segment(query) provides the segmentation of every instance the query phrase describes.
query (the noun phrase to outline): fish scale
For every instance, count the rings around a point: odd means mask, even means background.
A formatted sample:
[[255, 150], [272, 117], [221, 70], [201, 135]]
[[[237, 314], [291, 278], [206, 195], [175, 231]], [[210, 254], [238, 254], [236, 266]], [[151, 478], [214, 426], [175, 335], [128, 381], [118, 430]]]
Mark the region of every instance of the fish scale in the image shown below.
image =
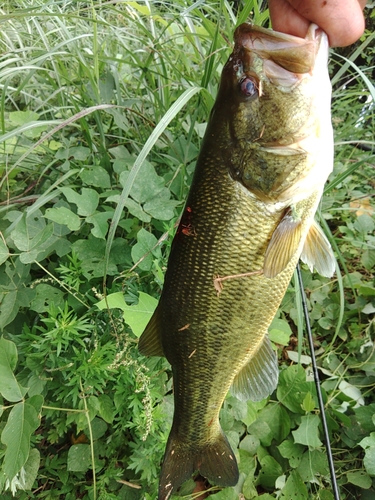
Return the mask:
[[[219, 411], [229, 389], [240, 399], [260, 400], [271, 394], [277, 385], [278, 375], [277, 358], [268, 338], [268, 328], [277, 311], [301, 253], [310, 267], [314, 264], [322, 274], [330, 275], [334, 266], [329, 244], [313, 220], [332, 161], [328, 159], [326, 172], [319, 163], [324, 152], [332, 154], [332, 132], [321, 120], [330, 120], [328, 95], [330, 90], [327, 68], [328, 47], [325, 36], [316, 26], [311, 28], [306, 40], [243, 24], [235, 31], [235, 48], [224, 69], [218, 94], [206, 131], [186, 205], [171, 249], [162, 294], [157, 308], [139, 342], [139, 349], [142, 354], [165, 356], [173, 369], [174, 415], [161, 472], [158, 500], [167, 500], [179, 486], [197, 472], [218, 486], [234, 486], [239, 476], [235, 456], [219, 424]], [[321, 105], [314, 78], [316, 70], [324, 90]], [[288, 65], [303, 69], [302, 76], [288, 70]], [[277, 43], [288, 44], [288, 50], [277, 51]]]

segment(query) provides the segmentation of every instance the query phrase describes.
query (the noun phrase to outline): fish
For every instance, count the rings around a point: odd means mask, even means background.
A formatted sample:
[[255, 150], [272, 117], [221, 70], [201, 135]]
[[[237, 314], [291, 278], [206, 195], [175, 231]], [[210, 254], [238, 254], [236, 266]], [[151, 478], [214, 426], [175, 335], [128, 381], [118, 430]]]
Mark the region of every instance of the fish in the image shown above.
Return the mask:
[[158, 500], [166, 500], [187, 480], [198, 473], [211, 483], [223, 487], [235, 486], [239, 473], [235, 455], [220, 425], [218, 413], [229, 390], [241, 400], [259, 401], [272, 394], [278, 383], [278, 360], [268, 336], [268, 330], [287, 288], [299, 258], [325, 276], [331, 276], [335, 268], [335, 259], [328, 240], [314, 218], [327, 179], [333, 168], [333, 137], [330, 112], [331, 88], [327, 66], [328, 42], [326, 34], [316, 25], [311, 25], [305, 38], [298, 38], [244, 22], [234, 31], [234, 49], [222, 71], [218, 94], [210, 115], [186, 204], [172, 244], [163, 288], [158, 305], [139, 341], [139, 353], [149, 356], [165, 356], [171, 366], [173, 378], [174, 414], [160, 475]]

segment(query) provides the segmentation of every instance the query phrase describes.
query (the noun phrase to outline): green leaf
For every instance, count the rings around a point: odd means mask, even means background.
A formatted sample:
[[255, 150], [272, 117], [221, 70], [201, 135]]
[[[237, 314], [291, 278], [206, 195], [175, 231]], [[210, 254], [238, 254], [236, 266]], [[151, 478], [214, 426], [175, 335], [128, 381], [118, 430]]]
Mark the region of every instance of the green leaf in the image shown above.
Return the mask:
[[355, 471], [353, 472], [349, 472], [346, 474], [348, 482], [364, 489], [368, 489], [370, 488], [372, 484], [372, 480], [370, 476], [363, 471]]
[[72, 147], [63, 148], [59, 149], [56, 155], [56, 158], [61, 159], [65, 159], [74, 158], [75, 160], [84, 161], [87, 159], [90, 154], [90, 148], [83, 146], [70, 146]]
[[6, 261], [10, 255], [9, 250], [2, 238], [0, 238], [0, 265]]
[[126, 303], [124, 298], [124, 294], [121, 292], [116, 292], [111, 294], [110, 294], [104, 299], [103, 299], [96, 304], [97, 307], [101, 310], [109, 308], [110, 309], [115, 308], [119, 308], [123, 310], [125, 309]]
[[254, 474], [256, 467], [256, 460], [254, 456], [243, 449], [239, 450], [240, 459], [239, 464], [239, 468], [240, 472], [242, 472], [247, 475], [250, 474]]
[[282, 442], [278, 447], [281, 455], [289, 460], [289, 463], [292, 468], [296, 468], [299, 464], [302, 458], [305, 448], [302, 444], [296, 444], [289, 439]]
[[104, 394], [98, 396], [99, 403], [100, 407], [99, 410], [99, 414], [106, 422], [111, 424], [113, 422], [114, 414], [114, 406], [113, 401], [108, 395]]
[[308, 500], [308, 494], [307, 489], [300, 476], [297, 471], [292, 471], [288, 479], [287, 480], [285, 485], [281, 491], [280, 499], [283, 500]]
[[311, 363], [311, 357], [306, 355], [301, 354], [299, 357], [299, 353], [295, 351], [287, 350], [287, 354], [290, 360], [296, 363], [298, 363], [306, 365], [310, 365]]
[[27, 252], [39, 244], [39, 241], [44, 241], [45, 239], [44, 232], [46, 227], [46, 223], [40, 210], [37, 210], [33, 215], [29, 216], [24, 214], [11, 233], [11, 237], [14, 243], [20, 251]]
[[109, 224], [108, 223], [108, 219], [112, 218], [114, 211], [108, 211], [106, 212], [98, 212], [86, 218], [86, 222], [94, 225], [94, 228], [91, 229], [91, 232], [94, 237], [104, 239], [108, 231]]
[[7, 446], [4, 457], [3, 470], [9, 480], [12, 480], [25, 464], [29, 456], [30, 450], [30, 440], [31, 434], [40, 426], [39, 413], [43, 400], [42, 396], [36, 395], [23, 402], [17, 403], [11, 410], [6, 424], [1, 435], [1, 440], [3, 444]]
[[269, 337], [271, 341], [279, 345], [286, 346], [289, 344], [289, 339], [290, 339], [289, 335], [282, 331], [277, 329], [273, 329], [269, 331]]
[[[136, 201], [140, 203], [144, 203], [153, 198], [164, 189], [165, 182], [163, 178], [157, 175], [155, 169], [152, 164], [145, 160], [142, 164], [130, 192], [130, 196]], [[129, 171], [125, 171], [120, 174], [120, 182], [123, 187], [126, 186], [130, 173]]]
[[230, 406], [230, 412], [235, 419], [239, 421], [243, 421], [246, 420], [247, 415], [248, 411], [247, 404], [242, 401], [241, 401], [235, 397], [228, 395], [226, 399]]
[[4, 281], [2, 293], [0, 293], [0, 331], [7, 325], [13, 321], [21, 307], [27, 307], [29, 304], [35, 293], [34, 289], [26, 288], [30, 266], [22, 264], [19, 259], [15, 259], [15, 267], [11, 266], [9, 261], [5, 262], [6, 270], [6, 278], [3, 273]]
[[245, 415], [241, 417], [241, 419], [244, 424], [248, 426], [255, 422], [257, 418], [259, 411], [266, 406], [267, 402], [267, 400], [263, 400], [259, 402], [253, 402], [249, 400], [248, 402], [247, 400], [247, 411]]
[[[92, 420], [91, 424], [93, 440], [97, 440], [101, 438], [106, 432], [108, 428], [108, 425], [101, 419], [96, 417]], [[85, 433], [88, 434], [88, 432]]]
[[370, 271], [374, 268], [375, 264], [375, 250], [373, 249], [366, 249], [361, 256], [361, 262], [366, 269]]
[[302, 408], [306, 413], [310, 412], [314, 410], [316, 405], [315, 404], [314, 398], [312, 396], [311, 392], [309, 391], [306, 395], [302, 403]]
[[287, 321], [280, 319], [275, 318], [272, 322], [269, 328], [269, 336], [270, 340], [278, 344], [286, 346], [288, 345], [290, 340], [290, 336], [292, 335], [292, 331]]
[[40, 464], [40, 454], [38, 449], [34, 448], [30, 450], [29, 456], [24, 466], [24, 470], [25, 472], [23, 488], [25, 490], [31, 490], [33, 486], [35, 479], [36, 479]]
[[47, 381], [40, 376], [39, 374], [33, 373], [28, 377], [27, 381], [28, 389], [29, 387], [28, 392], [29, 397], [36, 395], [40, 395], [42, 394], [45, 387], [47, 385]]
[[314, 382], [306, 382], [306, 375], [302, 365], [292, 365], [281, 371], [277, 391], [277, 397], [279, 401], [291, 411], [294, 413], [298, 413], [303, 414], [302, 403], [308, 392], [315, 393]]
[[80, 228], [81, 222], [80, 218], [70, 210], [65, 207], [59, 207], [57, 208], [50, 208], [46, 210], [45, 214], [45, 218], [49, 219], [59, 224], [64, 224], [72, 231], [76, 231]]
[[269, 431], [266, 437], [263, 433], [261, 441], [264, 446], [270, 446], [273, 440], [280, 442], [286, 438], [290, 431], [291, 424], [289, 416], [285, 408], [278, 404], [271, 405], [268, 405], [263, 409], [260, 412], [255, 423], [249, 426], [249, 433], [256, 435], [255, 429], [260, 422], [266, 423], [269, 429]]
[[18, 357], [16, 345], [14, 343], [3, 338], [0, 338], [0, 392], [4, 398], [10, 402], [16, 402], [22, 400], [28, 389], [21, 386], [13, 373], [16, 367]]
[[48, 144], [49, 149], [53, 151], [56, 151], [62, 147], [62, 143], [55, 140], [50, 140]]
[[234, 488], [225, 488], [223, 489], [217, 493], [211, 496], [210, 500], [238, 500], [238, 494], [235, 490]]
[[240, 472], [246, 474], [246, 478], [242, 487], [242, 492], [246, 498], [257, 498], [257, 491], [255, 487], [254, 480], [254, 476], [257, 466], [257, 462], [254, 456], [252, 456], [244, 450], [240, 450], [240, 459], [239, 466]]
[[89, 444], [77, 444], [71, 446], [68, 451], [67, 468], [69, 471], [82, 472], [86, 472], [91, 466], [91, 452]]
[[369, 233], [373, 233], [373, 232], [375, 228], [375, 223], [372, 217], [369, 215], [365, 213], [358, 216], [354, 223], [354, 227], [360, 232], [365, 234]]
[[0, 474], [0, 491], [2, 491], [4, 485], [2, 483], [6, 483], [7, 489], [11, 491], [14, 497], [16, 490], [31, 490], [37, 475], [40, 463], [40, 454], [38, 450], [34, 448], [30, 450], [29, 456], [24, 466], [21, 468], [20, 473], [16, 474], [12, 479], [8, 479], [3, 471]]
[[142, 334], [158, 304], [158, 300], [151, 296], [143, 292], [139, 292], [139, 300], [138, 304], [133, 306], [129, 306], [125, 303], [124, 314], [124, 318], [126, 322], [132, 329], [134, 334], [138, 337]]
[[100, 406], [98, 398], [95, 396], [89, 396], [87, 399], [87, 404], [89, 412], [89, 416], [90, 420], [93, 420], [99, 412], [100, 410]]
[[71, 188], [67, 187], [61, 187], [60, 189], [70, 203], [74, 203], [77, 207], [77, 214], [86, 217], [94, 214], [99, 202], [99, 195], [97, 191], [89, 188], [82, 188], [82, 194], [78, 193]]
[[[375, 425], [373, 421], [373, 415], [375, 415], [375, 402], [366, 406], [360, 406], [353, 409], [356, 416], [358, 422], [365, 431], [370, 432], [375, 431]], [[375, 446], [375, 441], [374, 444]]]
[[324, 329], [329, 330], [333, 325], [333, 324], [332, 320], [326, 317], [322, 317], [318, 319], [318, 324]]
[[251, 434], [255, 435], [260, 441], [263, 446], [269, 446], [272, 441], [272, 435], [273, 435], [272, 431], [267, 423], [263, 421], [258, 421], [258, 420], [251, 424], [248, 428], [248, 432]]
[[361, 392], [359, 388], [351, 384], [344, 380], [342, 380], [339, 385], [339, 388], [341, 392], [351, 400], [355, 401], [356, 403], [360, 405], [364, 405], [364, 399]]
[[29, 246], [28, 250], [20, 254], [20, 261], [24, 264], [29, 264], [35, 261], [43, 259], [45, 252], [48, 251], [57, 240], [57, 238], [53, 236], [53, 224], [49, 224], [35, 237], [29, 241]]
[[362, 313], [367, 314], [371, 314], [375, 313], [375, 306], [372, 305], [372, 303], [368, 303], [362, 310]]
[[169, 220], [173, 218], [174, 214], [174, 208], [181, 203], [174, 200], [170, 200], [170, 191], [165, 188], [156, 196], [155, 196], [150, 200], [145, 203], [143, 207], [144, 211], [146, 212], [156, 219], [161, 220]]
[[374, 297], [375, 295], [375, 287], [371, 285], [367, 284], [366, 285], [362, 285], [355, 288], [357, 288], [360, 295], [363, 295], [367, 297]]
[[103, 189], [107, 189], [111, 187], [110, 178], [109, 174], [102, 166], [96, 166], [92, 168], [85, 168], [80, 174], [82, 181], [86, 184], [90, 186], [98, 187]]
[[157, 245], [157, 240], [155, 236], [151, 233], [142, 228], [137, 232], [137, 243], [133, 247], [131, 251], [131, 255], [134, 263], [139, 262], [138, 267], [143, 270], [148, 271], [151, 269], [153, 260], [153, 255], [160, 257], [160, 249]]
[[249, 454], [252, 456], [256, 454], [257, 450], [260, 445], [260, 440], [256, 436], [249, 434], [247, 435], [246, 435], [244, 439], [242, 439], [240, 443], [239, 448], [244, 450]]
[[[323, 489], [320, 489], [319, 492], [319, 500], [335, 500], [333, 495], [331, 491]], [[364, 498], [363, 500], [365, 500]]]
[[363, 464], [368, 474], [372, 476], [375, 476], [375, 446], [371, 446], [365, 449], [365, 456], [363, 460]]
[[316, 449], [311, 451], [307, 450], [304, 454], [297, 468], [298, 472], [305, 483], [310, 482], [316, 482], [317, 478], [322, 477], [327, 477], [328, 479], [329, 471], [328, 462], [326, 453], [322, 453], [321, 450]]
[[274, 488], [275, 484], [277, 478], [282, 475], [283, 471], [279, 463], [270, 455], [267, 455], [260, 460], [261, 469], [258, 478], [259, 483], [266, 488]]
[[13, 321], [17, 314], [21, 306], [27, 307], [30, 302], [30, 300], [34, 295], [34, 290], [26, 289], [19, 289], [4, 293], [4, 297], [0, 304], [0, 332], [7, 325]]
[[[151, 220], [151, 216], [145, 212], [139, 203], [135, 201], [130, 198], [128, 198], [125, 203], [124, 205], [129, 211], [129, 213], [138, 219], [143, 222], [150, 222]], [[113, 198], [114, 197], [110, 197], [109, 199]]]
[[[102, 239], [95, 238], [90, 235], [88, 239], [80, 239], [74, 242], [71, 249], [76, 252], [77, 255], [82, 262], [82, 268], [84, 276], [90, 279], [93, 277], [102, 277], [104, 272], [104, 259], [105, 243]], [[118, 271], [112, 251], [109, 261], [108, 274], [117, 275]], [[124, 245], [122, 245], [123, 251], [122, 249], [121, 255], [125, 253]]]
[[311, 448], [318, 448], [322, 446], [322, 443], [319, 438], [319, 428], [320, 420], [318, 415], [309, 414], [301, 418], [301, 423], [299, 427], [296, 431], [292, 431], [295, 443], [305, 445]]
[[99, 309], [102, 310], [107, 308], [107, 303], [109, 308], [121, 308], [124, 312], [124, 318], [126, 322], [132, 329], [135, 335], [138, 337], [142, 334], [158, 303], [158, 300], [151, 296], [143, 292], [139, 292], [139, 299], [138, 304], [130, 306], [126, 304], [122, 291], [108, 295], [107, 297], [96, 304]]
[[371, 447], [365, 451], [365, 456], [363, 462], [367, 472], [372, 476], [375, 476], [375, 447]]
[[44, 283], [39, 283], [35, 288], [35, 295], [33, 299], [30, 304], [30, 309], [35, 311], [41, 313], [47, 312], [52, 304], [56, 307], [63, 306], [64, 300], [64, 293], [59, 289], [48, 284]]
[[39, 118], [39, 114], [35, 112], [28, 110], [26, 111], [14, 111], [9, 113], [9, 122], [14, 126], [21, 126], [28, 123], [33, 121], [37, 121]]

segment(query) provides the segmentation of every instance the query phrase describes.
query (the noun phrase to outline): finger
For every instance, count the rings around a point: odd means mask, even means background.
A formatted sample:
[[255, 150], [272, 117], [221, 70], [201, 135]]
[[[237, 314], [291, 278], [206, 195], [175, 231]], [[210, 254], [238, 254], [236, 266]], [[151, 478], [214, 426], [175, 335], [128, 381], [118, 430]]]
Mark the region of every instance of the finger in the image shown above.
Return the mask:
[[363, 33], [365, 27], [363, 14], [362, 10], [366, 4], [366, 0], [269, 0], [270, 13], [274, 29], [303, 37], [305, 36], [309, 22], [314, 22], [326, 32], [331, 46], [345, 46], [355, 42]]
[[297, 11], [289, 2], [288, 0], [269, 0], [268, 2], [272, 27], [274, 30], [289, 34], [303, 38], [305, 37], [309, 26], [311, 22], [300, 14]]

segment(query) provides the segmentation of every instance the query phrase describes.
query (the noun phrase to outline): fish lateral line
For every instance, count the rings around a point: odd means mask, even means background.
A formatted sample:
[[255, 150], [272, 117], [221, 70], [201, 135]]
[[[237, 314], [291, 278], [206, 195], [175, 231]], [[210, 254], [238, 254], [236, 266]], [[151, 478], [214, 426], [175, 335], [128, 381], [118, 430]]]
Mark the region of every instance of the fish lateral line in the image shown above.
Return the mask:
[[263, 273], [263, 269], [260, 270], [243, 273], [221, 277], [218, 275], [213, 277], [214, 287], [218, 296], [220, 295], [223, 289], [223, 287], [222, 282], [231, 279], [236, 279], [244, 277], [248, 277], [258, 275], [262, 275]]

